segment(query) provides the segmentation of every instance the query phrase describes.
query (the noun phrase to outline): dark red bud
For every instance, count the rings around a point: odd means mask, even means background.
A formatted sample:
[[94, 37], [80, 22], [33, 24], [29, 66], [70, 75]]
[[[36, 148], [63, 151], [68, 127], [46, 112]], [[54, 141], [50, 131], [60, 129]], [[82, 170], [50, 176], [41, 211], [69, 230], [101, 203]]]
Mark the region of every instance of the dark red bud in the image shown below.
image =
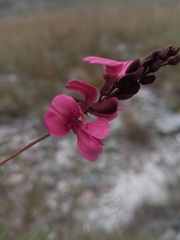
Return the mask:
[[116, 96], [119, 100], [126, 99], [130, 98], [131, 97], [136, 94], [139, 90], [140, 88], [140, 84], [137, 82], [133, 82], [135, 83], [131, 83], [122, 90], [121, 88], [120, 90], [117, 94]]
[[169, 45], [165, 47], [162, 51], [166, 51], [167, 49], [169, 52], [172, 47], [172, 45]]
[[105, 86], [101, 87], [100, 92], [102, 95], [105, 95], [110, 93], [114, 88], [115, 84], [117, 80], [117, 76], [114, 76], [106, 80], [105, 81], [104, 85]]
[[133, 61], [129, 66], [126, 71], [126, 74], [131, 73], [137, 70], [140, 64], [141, 60], [139, 59], [137, 59]]
[[149, 70], [151, 72], [155, 72], [160, 69], [161, 66], [163, 62], [161, 59], [158, 59], [158, 60], [150, 65]]
[[154, 59], [153, 58], [149, 58], [144, 60], [141, 62], [141, 64], [144, 68], [145, 72], [146, 70], [154, 61]]
[[135, 71], [137, 81], [139, 79], [144, 72], [144, 68], [145, 67], [141, 66], [136, 70], [138, 71]]
[[141, 79], [140, 78], [140, 83], [143, 85], [152, 84], [155, 80], [156, 79], [155, 75], [150, 75], [145, 77]]
[[96, 115], [100, 116], [99, 115], [103, 116], [103, 115], [107, 116], [113, 114], [117, 111], [118, 106], [118, 102], [116, 98], [110, 98], [102, 102], [96, 103], [95, 103], [89, 108], [89, 112], [95, 115]]
[[163, 50], [162, 51], [159, 56], [159, 57], [162, 61], [166, 61], [170, 56], [169, 52], [169, 48], [167, 48]]
[[177, 55], [180, 49], [180, 47], [179, 46], [175, 46], [171, 48], [169, 52], [170, 56], [174, 56]]
[[173, 58], [169, 60], [168, 64], [171, 65], [176, 65], [180, 63], [180, 54], [179, 54]]
[[132, 82], [135, 82], [136, 78], [136, 74], [134, 73], [131, 73], [127, 74], [123, 76], [117, 81], [117, 86], [116, 84], [117, 88], [121, 88]]
[[151, 59], [156, 60], [159, 56], [161, 52], [160, 50], [156, 50], [152, 52], [145, 58], [145, 60], [148, 59], [153, 58]]

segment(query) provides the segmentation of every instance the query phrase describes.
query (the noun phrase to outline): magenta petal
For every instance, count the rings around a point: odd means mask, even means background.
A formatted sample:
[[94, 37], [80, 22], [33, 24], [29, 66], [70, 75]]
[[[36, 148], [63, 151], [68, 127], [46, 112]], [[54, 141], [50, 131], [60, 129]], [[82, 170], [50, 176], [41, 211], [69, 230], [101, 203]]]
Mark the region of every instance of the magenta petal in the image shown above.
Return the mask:
[[88, 62], [92, 64], [99, 64], [111, 66], [116, 66], [124, 63], [122, 62], [118, 62], [118, 61], [105, 58], [94, 56], [88, 56], [90, 57], [85, 57], [83, 60], [83, 61]]
[[125, 62], [121, 62], [105, 58], [98, 57], [94, 56], [84, 57], [83, 61], [88, 62], [92, 64], [100, 64], [104, 65], [106, 73], [109, 77], [115, 76], [119, 77], [125, 74], [126, 70], [128, 67], [132, 62], [132, 60], [127, 61]]
[[87, 126], [85, 130], [85, 131], [94, 137], [100, 139], [102, 139], [106, 137], [109, 131], [109, 129], [110, 129], [108, 120], [104, 118], [97, 118], [97, 119], [87, 124]]
[[60, 118], [64, 118], [67, 123], [73, 119], [78, 119], [80, 116], [80, 112], [79, 107], [76, 101], [71, 97], [64, 94], [62, 94], [57, 96], [52, 100], [51, 107], [62, 117]]
[[97, 160], [98, 156], [98, 155], [102, 153], [103, 149], [101, 145], [98, 140], [94, 138], [87, 133], [80, 129], [76, 129], [77, 139], [77, 146], [78, 150], [82, 156], [86, 159], [90, 161], [94, 161]]
[[81, 93], [84, 98], [84, 100], [88, 103], [92, 103], [96, 100], [98, 93], [98, 89], [93, 86], [85, 82], [78, 80], [73, 80], [69, 82], [68, 83], [66, 86], [67, 89], [71, 91]]
[[124, 75], [126, 71], [126, 70], [128, 67], [132, 62], [132, 60], [125, 62], [119, 62], [119, 65], [114, 66], [106, 65], [105, 64], [106, 74], [108, 74], [110, 76], [116, 76], [116, 74], [118, 78]]
[[116, 74], [118, 78], [120, 76], [118, 75], [122, 72], [123, 68], [123, 63], [122, 63], [119, 65], [113, 66], [105, 65], [106, 74], [112, 77], [112, 76], [116, 76]]
[[45, 113], [44, 118], [44, 123], [49, 133], [54, 136], [63, 136], [67, 134], [70, 130], [66, 124], [66, 120], [54, 110], [50, 107]]
[[63, 136], [67, 134], [70, 130], [75, 121], [81, 116], [81, 112], [79, 107], [77, 103], [73, 98], [63, 94], [59, 95], [54, 98], [51, 104], [51, 107], [45, 112], [44, 119], [45, 126], [46, 126], [50, 134], [54, 135], [55, 136]]

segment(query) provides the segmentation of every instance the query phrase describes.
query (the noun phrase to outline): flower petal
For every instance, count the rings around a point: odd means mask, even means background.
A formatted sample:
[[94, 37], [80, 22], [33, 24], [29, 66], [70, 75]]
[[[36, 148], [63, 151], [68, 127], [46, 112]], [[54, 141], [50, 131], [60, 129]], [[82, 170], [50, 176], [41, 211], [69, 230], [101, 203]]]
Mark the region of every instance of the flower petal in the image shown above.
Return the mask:
[[120, 76], [123, 69], [123, 62], [122, 64], [115, 66], [113, 66], [105, 65], [105, 71], [107, 76], [112, 77], [117, 76], [117, 78]]
[[56, 96], [53, 100], [51, 104], [51, 107], [64, 119], [67, 124], [73, 119], [77, 119], [79, 118], [81, 114], [80, 113], [79, 107], [76, 101], [71, 97], [67, 95], [63, 94]]
[[77, 139], [77, 146], [78, 150], [82, 156], [86, 159], [90, 161], [94, 161], [97, 160], [99, 154], [101, 154], [103, 150], [102, 146], [99, 141], [99, 140], [93, 137], [79, 128], [76, 129]]
[[109, 131], [109, 129], [110, 129], [108, 120], [104, 118], [97, 118], [97, 119], [87, 124], [85, 131], [89, 134], [96, 138], [101, 139], [105, 138], [107, 135]]
[[63, 136], [67, 134], [70, 130], [66, 123], [66, 119], [65, 119], [60, 115], [53, 109], [51, 107], [47, 109], [44, 116], [44, 123], [46, 127], [47, 128], [49, 133], [54, 136]]
[[50, 134], [54, 135], [55, 136], [63, 136], [67, 134], [70, 130], [75, 121], [81, 116], [81, 111], [77, 103], [73, 98], [68, 96], [64, 94], [60, 95], [59, 95], [54, 98], [51, 104], [51, 107], [46, 110], [44, 117], [44, 123]]
[[132, 60], [131, 60], [124, 62], [120, 62], [118, 61], [105, 58], [103, 58], [95, 56], [84, 57], [83, 61], [88, 62], [92, 64], [100, 64], [104, 65], [106, 74], [110, 77], [115, 76], [119, 77], [125, 74], [126, 70], [128, 67], [132, 62]]
[[105, 58], [94, 56], [87, 56], [89, 57], [85, 57], [83, 60], [83, 61], [88, 62], [91, 64], [99, 64], [111, 66], [115, 66], [123, 64], [123, 62], [118, 62], [118, 61]]
[[66, 86], [67, 89], [71, 91], [81, 93], [84, 98], [84, 100], [88, 103], [92, 103], [96, 100], [98, 93], [98, 89], [93, 86], [85, 82], [78, 80], [73, 80], [69, 82], [68, 83]]
[[132, 62], [132, 60], [130, 60], [126, 62], [119, 62], [119, 65], [114, 66], [106, 65], [105, 64], [106, 74], [110, 76], [116, 76], [116, 74], [118, 78], [124, 75], [126, 71], [126, 70], [128, 67]]

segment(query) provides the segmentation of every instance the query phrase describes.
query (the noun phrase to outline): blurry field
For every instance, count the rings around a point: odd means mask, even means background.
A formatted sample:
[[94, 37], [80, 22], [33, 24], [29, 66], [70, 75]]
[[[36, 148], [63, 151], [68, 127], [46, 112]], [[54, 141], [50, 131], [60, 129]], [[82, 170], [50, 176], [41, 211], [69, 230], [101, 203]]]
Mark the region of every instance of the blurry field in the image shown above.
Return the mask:
[[[62, 91], [65, 83], [70, 79], [77, 78], [100, 85], [102, 80], [101, 78], [102, 68], [91, 66], [82, 62], [83, 57], [90, 55], [97, 55], [119, 60], [125, 60], [134, 58], [145, 57], [151, 50], [160, 49], [169, 44], [178, 45], [180, 36], [179, 24], [180, 16], [180, 5], [176, 4], [154, 4], [150, 5], [140, 4], [120, 4], [116, 3], [110, 4], [106, 3], [101, 5], [68, 10], [66, 9], [52, 13], [37, 14], [32, 16], [7, 17], [0, 20], [0, 31], [1, 35], [0, 42], [0, 107], [1, 121], [10, 119], [19, 116], [26, 116], [30, 113], [42, 116], [42, 110], [44, 105], [48, 103], [54, 96]], [[180, 72], [176, 69], [171, 81], [176, 81]], [[173, 67], [162, 73], [165, 82], [167, 71], [173, 72]]]
[[[83, 63], [82, 59], [86, 56], [91, 55], [95, 55], [115, 59], [121, 61], [138, 58], [144, 58], [151, 51], [157, 49], [161, 49], [168, 45], [180, 45], [180, 30], [179, 26], [180, 18], [180, 3], [164, 4], [158, 4], [152, 1], [152, 4], [120, 3], [115, 1], [112, 3], [100, 4], [69, 9], [57, 10], [53, 12], [49, 12], [31, 15], [11, 16], [0, 19], [0, 124], [11, 123], [19, 118], [32, 118], [37, 117], [41, 122], [45, 110], [54, 96], [64, 91], [64, 86], [70, 79], [80, 79], [98, 86], [102, 85], [102, 78], [103, 68], [99, 66], [94, 66]], [[167, 67], [158, 73], [159, 78], [163, 81], [155, 83], [152, 87], [161, 95], [164, 87], [170, 81], [171, 85], [170, 93], [173, 97], [166, 103], [171, 109], [176, 111], [180, 109], [179, 99], [180, 87], [180, 68]], [[36, 203], [40, 204], [38, 184], [33, 187], [34, 197], [27, 202], [27, 215], [25, 221], [25, 225], [21, 227], [21, 230], [15, 228], [12, 223], [4, 219], [7, 215], [11, 216], [11, 202], [5, 201], [0, 199], [0, 205], [4, 208], [0, 212], [0, 227], [13, 228], [14, 238], [2, 238], [15, 240], [22, 233], [31, 228], [31, 219], [28, 219], [28, 212], [32, 211]], [[80, 234], [72, 239], [89, 240], [94, 239], [101, 240], [118, 239], [116, 235], [109, 235], [102, 232], [95, 236], [86, 235], [80, 227]], [[0, 182], [0, 195], [13, 189], [6, 189], [6, 183]], [[136, 233], [129, 236], [126, 240], [144, 240]], [[64, 219], [63, 226], [67, 224], [68, 228], [72, 228], [70, 218]], [[44, 127], [42, 123], [42, 129], [36, 130], [41, 132]], [[42, 235], [47, 230], [43, 228]], [[3, 172], [3, 166], [0, 173]], [[60, 239], [69, 239], [65, 237]], [[58, 229], [59, 232], [64, 231]]]

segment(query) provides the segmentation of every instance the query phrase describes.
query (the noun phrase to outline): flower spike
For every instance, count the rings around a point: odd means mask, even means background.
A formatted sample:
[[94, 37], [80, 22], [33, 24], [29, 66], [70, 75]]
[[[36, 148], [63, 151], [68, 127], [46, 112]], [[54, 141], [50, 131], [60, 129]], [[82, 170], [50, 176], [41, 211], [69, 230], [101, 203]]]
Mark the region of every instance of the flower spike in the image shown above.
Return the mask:
[[[140, 89], [141, 85], [145, 85], [152, 84], [156, 78], [155, 73], [162, 67], [169, 65], [176, 65], [180, 63], [179, 46], [172, 46], [170, 45], [161, 50], [156, 50], [150, 53], [144, 60], [138, 59], [121, 62], [105, 58], [95, 56], [91, 56], [84, 58], [84, 61], [93, 64], [103, 64], [105, 71], [103, 75], [104, 81], [99, 93], [99, 99], [98, 96], [98, 89], [91, 85], [80, 80], [72, 80], [66, 85], [66, 89], [81, 94], [83, 99], [79, 100], [64, 94], [59, 95], [54, 98], [50, 106], [46, 111], [44, 115], [44, 123], [48, 131], [46, 134], [38, 138], [8, 157], [3, 161], [0, 162], [0, 166], [4, 164], [22, 152], [51, 135], [62, 137], [68, 134], [71, 130], [77, 135], [77, 148], [80, 154], [86, 159], [90, 161], [96, 161], [99, 155], [103, 150], [103, 144], [102, 140], [106, 137], [109, 131], [109, 121], [115, 118], [123, 108], [118, 108], [118, 100], [126, 100], [137, 94]], [[85, 121], [88, 114], [92, 114], [97, 117], [94, 121], [90, 122]]]

